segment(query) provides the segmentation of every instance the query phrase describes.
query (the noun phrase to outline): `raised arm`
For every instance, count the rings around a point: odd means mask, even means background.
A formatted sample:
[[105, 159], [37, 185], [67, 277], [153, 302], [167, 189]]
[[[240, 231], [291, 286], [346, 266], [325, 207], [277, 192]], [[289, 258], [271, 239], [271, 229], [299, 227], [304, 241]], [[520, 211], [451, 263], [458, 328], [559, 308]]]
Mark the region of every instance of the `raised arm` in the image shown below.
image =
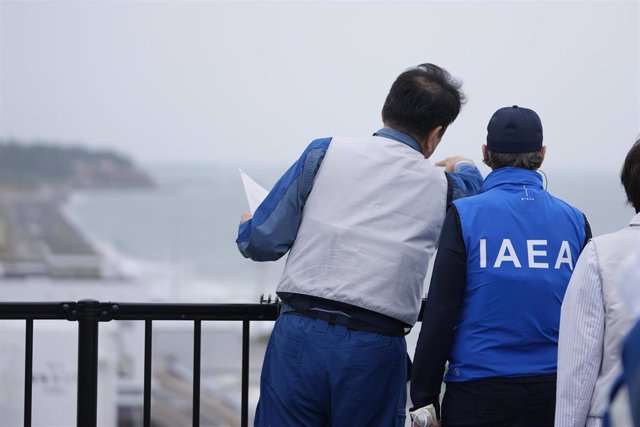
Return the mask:
[[459, 156], [454, 156], [436, 163], [437, 166], [445, 167], [445, 171], [448, 183], [447, 208], [453, 200], [477, 194], [480, 190], [483, 182], [483, 178], [473, 161], [467, 158]]
[[290, 248], [295, 240], [302, 217], [302, 211], [313, 186], [314, 179], [331, 141], [331, 137], [315, 140], [308, 146], [300, 157], [278, 181], [265, 199], [256, 210], [251, 218], [244, 216], [240, 225], [236, 242], [239, 250], [244, 257], [257, 261], [272, 261], [281, 258]]

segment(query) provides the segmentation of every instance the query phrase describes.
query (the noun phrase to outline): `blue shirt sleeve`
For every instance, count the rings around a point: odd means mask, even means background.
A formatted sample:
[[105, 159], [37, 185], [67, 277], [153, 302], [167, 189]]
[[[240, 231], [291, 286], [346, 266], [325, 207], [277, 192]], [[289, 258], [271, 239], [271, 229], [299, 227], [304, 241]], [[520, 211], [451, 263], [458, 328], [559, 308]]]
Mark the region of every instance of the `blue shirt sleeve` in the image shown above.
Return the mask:
[[255, 211], [251, 220], [240, 224], [236, 242], [239, 250], [244, 257], [257, 261], [272, 261], [281, 258], [291, 247], [295, 240], [302, 217], [302, 211], [313, 186], [314, 179], [329, 146], [331, 138], [316, 139], [307, 147], [300, 157], [277, 182], [266, 198]]
[[446, 175], [449, 182], [449, 188], [451, 193], [448, 198], [448, 202], [461, 198], [477, 194], [481, 189], [483, 182], [483, 178], [479, 170], [475, 165], [468, 163], [463, 163], [456, 167], [455, 172], [445, 172]]

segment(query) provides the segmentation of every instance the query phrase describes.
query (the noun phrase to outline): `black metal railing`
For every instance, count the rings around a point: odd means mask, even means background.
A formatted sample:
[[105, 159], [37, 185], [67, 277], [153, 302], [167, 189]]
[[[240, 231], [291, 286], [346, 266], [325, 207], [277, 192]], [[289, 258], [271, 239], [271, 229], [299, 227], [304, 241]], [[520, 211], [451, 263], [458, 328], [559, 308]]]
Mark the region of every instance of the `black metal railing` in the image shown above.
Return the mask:
[[193, 360], [193, 427], [200, 427], [200, 373], [201, 331], [202, 321], [242, 321], [242, 345], [241, 426], [248, 427], [248, 412], [250, 321], [275, 320], [279, 311], [278, 302], [269, 299], [257, 304], [171, 304], [149, 303], [117, 303], [86, 300], [75, 302], [30, 303], [10, 302], [0, 303], [0, 319], [18, 319], [26, 321], [25, 346], [24, 427], [30, 427], [32, 416], [33, 334], [33, 321], [58, 319], [78, 322], [77, 427], [96, 427], [97, 419], [98, 350], [99, 323], [117, 320], [133, 320], [145, 322], [143, 408], [143, 427], [151, 427], [151, 374], [153, 321], [160, 320], [194, 321]]

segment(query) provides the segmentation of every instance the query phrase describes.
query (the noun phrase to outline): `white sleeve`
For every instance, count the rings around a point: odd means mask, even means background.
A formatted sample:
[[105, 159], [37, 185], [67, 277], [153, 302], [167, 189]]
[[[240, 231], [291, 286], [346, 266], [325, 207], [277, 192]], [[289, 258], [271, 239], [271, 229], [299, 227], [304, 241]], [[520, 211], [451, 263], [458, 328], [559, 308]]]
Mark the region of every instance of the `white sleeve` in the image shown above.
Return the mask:
[[590, 241], [580, 256], [570, 281], [562, 304], [559, 336], [555, 427], [585, 427], [596, 382], [602, 361], [605, 318], [601, 276], [599, 271], [594, 244]]

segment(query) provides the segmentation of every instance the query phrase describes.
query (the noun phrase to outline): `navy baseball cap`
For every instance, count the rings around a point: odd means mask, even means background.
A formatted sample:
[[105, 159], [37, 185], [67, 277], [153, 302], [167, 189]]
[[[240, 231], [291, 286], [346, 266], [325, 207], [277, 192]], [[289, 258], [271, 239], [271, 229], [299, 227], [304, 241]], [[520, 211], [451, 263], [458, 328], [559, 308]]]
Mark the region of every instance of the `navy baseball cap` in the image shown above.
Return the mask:
[[494, 113], [489, 122], [487, 128], [487, 147], [490, 151], [505, 153], [517, 153], [538, 151], [542, 149], [543, 133], [541, 120], [535, 111], [515, 105], [514, 106], [501, 108]]

